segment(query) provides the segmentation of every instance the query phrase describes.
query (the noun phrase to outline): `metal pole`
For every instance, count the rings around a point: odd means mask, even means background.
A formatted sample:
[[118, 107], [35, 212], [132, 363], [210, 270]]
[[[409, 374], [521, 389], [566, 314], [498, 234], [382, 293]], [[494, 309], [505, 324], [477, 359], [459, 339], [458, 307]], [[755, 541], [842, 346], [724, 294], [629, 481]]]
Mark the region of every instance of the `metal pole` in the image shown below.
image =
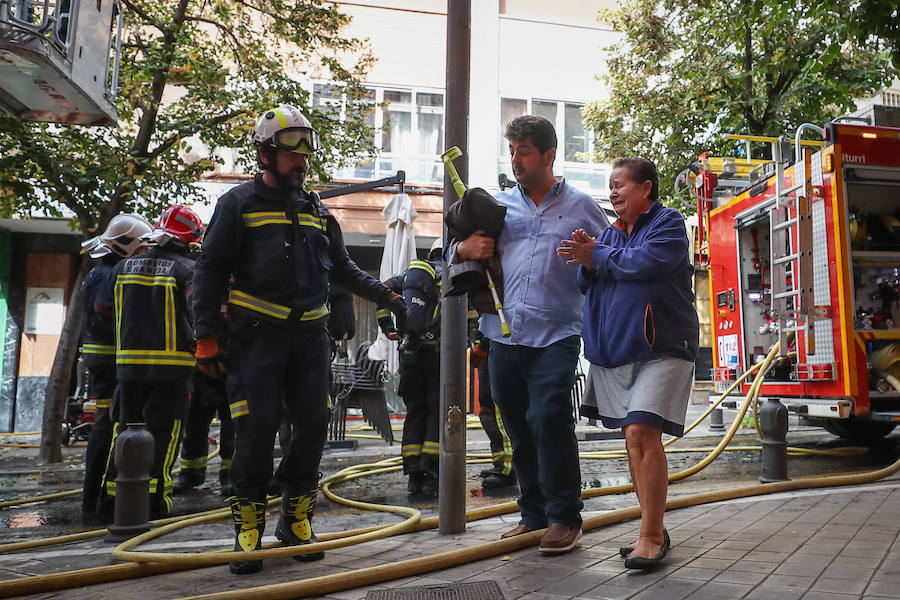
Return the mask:
[[[440, 445], [439, 496], [439, 534], [453, 534], [465, 531], [466, 479], [466, 417], [465, 413], [466, 330], [467, 296], [442, 297], [441, 304], [441, 395], [441, 415], [442, 421]], [[462, 157], [455, 166], [464, 183], [468, 178], [468, 163], [467, 140], [469, 97], [471, 20], [471, 0], [447, 0], [445, 147], [458, 146], [462, 151]], [[445, 212], [459, 197], [445, 172], [443, 199]], [[443, 289], [449, 289], [449, 281], [444, 280]], [[443, 276], [448, 277], [446, 267]]]

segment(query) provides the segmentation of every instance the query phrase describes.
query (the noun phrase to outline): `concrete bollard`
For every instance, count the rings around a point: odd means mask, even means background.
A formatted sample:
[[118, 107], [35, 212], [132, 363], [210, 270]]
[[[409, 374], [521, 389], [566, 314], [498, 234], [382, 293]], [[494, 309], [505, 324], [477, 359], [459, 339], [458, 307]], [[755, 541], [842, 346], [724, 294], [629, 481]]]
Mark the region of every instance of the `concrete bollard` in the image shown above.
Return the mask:
[[777, 398], [769, 397], [759, 410], [759, 421], [762, 434], [762, 456], [763, 472], [759, 482], [766, 483], [789, 480], [787, 473], [787, 447], [786, 436], [788, 429], [788, 410]]
[[723, 409], [721, 408], [716, 408], [710, 413], [709, 432], [725, 432]]
[[150, 530], [153, 526], [149, 521], [149, 492], [150, 470], [153, 460], [154, 440], [144, 423], [128, 423], [125, 430], [117, 437], [114, 453], [114, 462], [118, 472], [116, 479], [116, 492], [113, 524], [109, 526], [109, 534], [105, 537], [105, 541], [118, 543]]

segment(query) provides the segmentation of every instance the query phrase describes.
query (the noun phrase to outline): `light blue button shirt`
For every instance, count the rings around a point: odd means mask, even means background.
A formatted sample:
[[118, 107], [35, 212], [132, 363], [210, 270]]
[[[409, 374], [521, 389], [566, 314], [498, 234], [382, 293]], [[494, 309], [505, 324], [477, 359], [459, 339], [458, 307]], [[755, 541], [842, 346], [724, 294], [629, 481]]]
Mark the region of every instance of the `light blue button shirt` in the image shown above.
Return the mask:
[[538, 347], [545, 347], [564, 338], [581, 333], [584, 298], [576, 284], [576, 264], [569, 265], [556, 252], [561, 240], [570, 239], [573, 231], [580, 228], [595, 237], [609, 224], [606, 214], [590, 196], [567, 185], [562, 177], [537, 206], [523, 192], [521, 186], [496, 194], [496, 199], [507, 208], [503, 229], [496, 243], [496, 254], [500, 257], [504, 273], [504, 315], [511, 328], [511, 338], [502, 338], [499, 316], [486, 314], [481, 317], [480, 329], [492, 342]]

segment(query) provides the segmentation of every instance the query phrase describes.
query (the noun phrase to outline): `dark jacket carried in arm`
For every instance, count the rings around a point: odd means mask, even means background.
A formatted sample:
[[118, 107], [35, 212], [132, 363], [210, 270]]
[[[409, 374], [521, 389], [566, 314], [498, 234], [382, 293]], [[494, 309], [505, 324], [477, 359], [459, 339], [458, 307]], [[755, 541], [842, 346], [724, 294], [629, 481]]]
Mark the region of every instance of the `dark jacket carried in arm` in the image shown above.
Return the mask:
[[389, 301], [391, 293], [386, 286], [359, 268], [348, 256], [339, 225], [332, 215], [320, 205], [315, 194], [299, 190], [270, 189], [263, 182], [260, 174], [254, 180], [237, 186], [221, 197], [204, 236], [201, 256], [197, 263], [195, 275], [196, 296], [194, 302], [195, 331], [197, 338], [225, 335], [223, 317], [219, 309], [230, 275], [235, 279], [228, 296], [228, 311], [241, 311], [263, 320], [286, 327], [322, 325], [328, 318], [327, 302], [330, 278], [355, 294], [372, 301]]

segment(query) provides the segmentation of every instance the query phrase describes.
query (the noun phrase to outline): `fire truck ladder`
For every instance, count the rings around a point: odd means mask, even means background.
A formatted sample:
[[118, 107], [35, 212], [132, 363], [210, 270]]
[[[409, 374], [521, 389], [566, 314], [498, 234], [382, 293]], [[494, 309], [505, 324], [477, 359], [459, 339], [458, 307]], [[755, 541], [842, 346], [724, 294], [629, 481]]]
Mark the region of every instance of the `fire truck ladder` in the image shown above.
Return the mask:
[[[770, 212], [770, 220], [772, 301], [779, 325], [779, 335], [783, 354], [787, 353], [789, 346], [789, 334], [793, 332], [796, 340], [797, 332], [803, 331], [806, 342], [806, 354], [815, 354], [814, 338], [810, 334], [810, 321], [814, 318], [812, 297], [813, 285], [812, 223], [810, 206], [811, 192], [811, 182], [809, 178], [810, 156], [808, 151], [804, 152], [802, 161], [794, 165], [794, 175], [790, 187], [785, 186], [785, 164], [780, 151], [776, 151], [776, 187], [775, 202]], [[781, 150], [777, 144], [773, 144], [773, 149]]]

